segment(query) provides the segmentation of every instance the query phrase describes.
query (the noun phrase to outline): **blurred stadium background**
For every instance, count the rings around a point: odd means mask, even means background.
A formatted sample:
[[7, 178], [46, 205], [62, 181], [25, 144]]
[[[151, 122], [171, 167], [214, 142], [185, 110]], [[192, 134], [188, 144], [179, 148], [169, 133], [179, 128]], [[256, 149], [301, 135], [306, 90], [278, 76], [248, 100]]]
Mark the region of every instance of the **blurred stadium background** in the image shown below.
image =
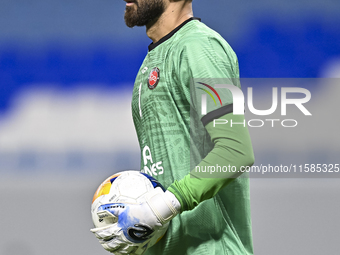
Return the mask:
[[[123, 22], [124, 1], [54, 0], [14, 1], [0, 0], [0, 193], [1, 203], [0, 220], [1, 224], [0, 255], [106, 254], [89, 231], [92, 226], [90, 216], [90, 205], [93, 193], [100, 182], [115, 171], [139, 168], [139, 149], [130, 113], [131, 92], [135, 76], [150, 43], [143, 28], [128, 29]], [[262, 78], [321, 78], [340, 77], [340, 2], [336, 0], [286, 0], [230, 1], [201, 0], [194, 3], [195, 15], [222, 35], [235, 50], [239, 58], [241, 77]], [[281, 179], [258, 179], [251, 179], [251, 188], [255, 251], [257, 255], [310, 254], [338, 254], [340, 179]], [[301, 163], [339, 163], [340, 148], [337, 133], [339, 123], [337, 98], [340, 86], [320, 84], [308, 86], [313, 98], [309, 105], [319, 116], [318, 122], [292, 135], [272, 132], [269, 138], [264, 131], [251, 129], [257, 164], [270, 162], [274, 164], [291, 163], [293, 159]], [[265, 94], [269, 89], [261, 85], [256, 93]], [[322, 124], [322, 120], [327, 121], [327, 125]]]

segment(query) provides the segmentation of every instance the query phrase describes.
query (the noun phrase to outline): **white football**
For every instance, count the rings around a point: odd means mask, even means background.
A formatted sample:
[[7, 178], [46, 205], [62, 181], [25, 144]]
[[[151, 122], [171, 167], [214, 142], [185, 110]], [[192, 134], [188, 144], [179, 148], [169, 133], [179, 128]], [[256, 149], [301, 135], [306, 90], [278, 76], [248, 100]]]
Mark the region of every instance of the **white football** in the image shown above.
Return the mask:
[[[161, 184], [154, 178], [144, 173], [138, 171], [128, 170], [130, 171], [119, 172], [109, 177], [103, 182], [100, 185], [95, 193], [92, 201], [91, 210], [92, 219], [95, 227], [100, 228], [116, 223], [118, 218], [102, 210], [97, 210], [100, 206], [108, 204], [118, 203], [139, 204], [145, 201], [144, 197], [145, 193], [158, 187], [161, 187], [165, 191]], [[149, 247], [156, 243], [165, 233], [168, 227], [168, 222], [152, 236], [150, 241], [148, 239]]]

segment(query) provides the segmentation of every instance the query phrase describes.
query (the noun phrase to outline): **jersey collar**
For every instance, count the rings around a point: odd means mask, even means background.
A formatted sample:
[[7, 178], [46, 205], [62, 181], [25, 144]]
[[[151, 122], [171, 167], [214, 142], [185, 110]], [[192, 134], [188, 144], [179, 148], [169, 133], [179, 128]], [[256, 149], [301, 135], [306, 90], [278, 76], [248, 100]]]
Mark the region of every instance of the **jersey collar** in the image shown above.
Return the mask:
[[172, 31], [168, 34], [155, 43], [151, 43], [148, 47], [149, 52], [156, 48], [156, 47], [164, 42], [169, 39], [178, 31], [185, 25], [189, 22], [193, 20], [197, 20], [201, 21], [201, 19], [200, 18], [192, 17], [190, 18], [182, 23], [182, 24], [177, 27]]

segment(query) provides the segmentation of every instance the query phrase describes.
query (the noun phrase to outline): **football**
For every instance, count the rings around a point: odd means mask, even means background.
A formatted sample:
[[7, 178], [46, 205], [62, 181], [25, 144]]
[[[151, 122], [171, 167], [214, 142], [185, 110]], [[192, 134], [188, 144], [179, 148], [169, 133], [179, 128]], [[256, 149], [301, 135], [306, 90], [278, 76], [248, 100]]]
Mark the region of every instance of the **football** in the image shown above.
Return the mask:
[[[96, 191], [93, 198], [91, 208], [92, 220], [96, 228], [101, 228], [116, 223], [118, 219], [106, 211], [101, 209], [104, 205], [109, 204], [111, 205], [115, 203], [120, 204], [120, 203], [131, 204], [139, 204], [145, 201], [144, 195], [149, 191], [158, 187], [162, 188], [165, 191], [164, 187], [154, 178], [144, 173], [138, 171], [130, 170], [117, 173], [109, 177], [103, 182], [100, 185]], [[156, 243], [165, 233], [168, 227], [169, 222], [160, 229], [154, 232], [150, 239], [147, 242], [149, 247]]]

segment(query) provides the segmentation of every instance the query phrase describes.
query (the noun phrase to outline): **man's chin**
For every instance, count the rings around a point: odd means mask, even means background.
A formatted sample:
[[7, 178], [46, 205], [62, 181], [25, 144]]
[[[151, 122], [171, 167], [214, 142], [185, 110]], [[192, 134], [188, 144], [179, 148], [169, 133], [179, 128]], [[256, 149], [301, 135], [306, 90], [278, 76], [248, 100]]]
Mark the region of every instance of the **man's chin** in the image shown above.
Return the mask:
[[125, 21], [126, 26], [130, 28], [132, 28], [136, 26], [137, 25], [126, 23]]
[[133, 8], [133, 7], [128, 6], [126, 9], [124, 19], [127, 26], [131, 28], [137, 25], [135, 24], [137, 23], [135, 19], [136, 13], [134, 13], [135, 11]]

